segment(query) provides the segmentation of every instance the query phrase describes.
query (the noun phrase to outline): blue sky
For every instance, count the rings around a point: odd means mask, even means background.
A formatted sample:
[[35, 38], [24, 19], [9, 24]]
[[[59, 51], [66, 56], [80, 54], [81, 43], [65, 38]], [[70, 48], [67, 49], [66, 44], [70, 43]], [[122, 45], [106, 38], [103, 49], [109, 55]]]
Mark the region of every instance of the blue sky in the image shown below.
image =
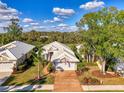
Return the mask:
[[103, 7], [115, 6], [116, 7], [119, 9], [124, 9], [124, 0], [1, 0], [0, 5], [0, 28], [2, 33], [2, 27], [10, 24], [9, 19], [14, 17], [19, 18], [20, 22], [20, 25], [23, 27], [24, 31], [29, 31], [33, 29], [41, 31], [73, 31], [77, 30], [75, 23], [80, 20], [81, 17], [85, 14], [89, 12], [92, 12], [100, 9]]

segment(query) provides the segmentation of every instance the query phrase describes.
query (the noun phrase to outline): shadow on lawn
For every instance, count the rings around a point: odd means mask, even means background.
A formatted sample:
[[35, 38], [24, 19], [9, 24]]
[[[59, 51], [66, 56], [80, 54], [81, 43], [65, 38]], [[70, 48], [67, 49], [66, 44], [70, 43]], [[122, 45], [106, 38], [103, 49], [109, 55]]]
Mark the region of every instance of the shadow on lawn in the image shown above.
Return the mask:
[[25, 60], [22, 64], [18, 65], [18, 67], [13, 73], [13, 74], [17, 74], [22, 73], [26, 71], [32, 67], [36, 65], [33, 60], [33, 56], [31, 56], [31, 57]]
[[[26, 82], [17, 84], [17, 82], [10, 84], [14, 86], [10, 87], [9, 85], [10, 81], [11, 80], [5, 82], [2, 86], [1, 88], [0, 86], [0, 91], [4, 91], [4, 92], [13, 90], [15, 88], [19, 86], [22, 86], [26, 84], [29, 86], [26, 86], [17, 90], [14, 91], [20, 92], [18, 91], [22, 92], [20, 91], [24, 92], [22, 91], [26, 92], [24, 91], [30, 91], [31, 92], [35, 91], [33, 88], [36, 83], [36, 85], [40, 84], [44, 84], [46, 81], [46, 77], [45, 77], [40, 80], [38, 80], [32, 79]], [[11, 78], [9, 79], [13, 80], [15, 78], [11, 76]], [[8, 85], [8, 86], [4, 86], [4, 85]]]
[[[15, 76], [10, 76], [10, 77], [2, 86], [4, 87], [1, 88], [0, 86], [0, 91], [6, 91], [4, 92], [9, 91], [22, 92], [32, 92], [36, 91], [34, 88], [35, 85], [46, 84], [44, 83], [48, 82], [48, 77], [47, 77], [49, 74], [45, 75], [43, 75], [41, 79], [42, 80], [37, 80], [34, 78], [35, 79], [31, 79], [23, 83], [19, 83], [17, 82], [11, 83], [11, 81], [15, 79]], [[37, 88], [41, 88], [43, 86], [37, 86]], [[19, 87], [21, 88], [16, 90], [17, 87]], [[27, 85], [23, 87], [20, 87], [24, 85]], [[6, 86], [7, 85], [9, 86]]]
[[[30, 92], [28, 91], [33, 92], [35, 91], [34, 87], [36, 83], [36, 85], [40, 84], [44, 84], [46, 81], [46, 77], [45, 77], [40, 80], [38, 80], [32, 79], [24, 83], [29, 85], [21, 89], [16, 91], [17, 92]], [[37, 88], [41, 88], [43, 86], [37, 86]]]
[[32, 85], [39, 84], [44, 84], [46, 81], [46, 77], [42, 77], [41, 80], [32, 79], [27, 81], [27, 82], [24, 83]]

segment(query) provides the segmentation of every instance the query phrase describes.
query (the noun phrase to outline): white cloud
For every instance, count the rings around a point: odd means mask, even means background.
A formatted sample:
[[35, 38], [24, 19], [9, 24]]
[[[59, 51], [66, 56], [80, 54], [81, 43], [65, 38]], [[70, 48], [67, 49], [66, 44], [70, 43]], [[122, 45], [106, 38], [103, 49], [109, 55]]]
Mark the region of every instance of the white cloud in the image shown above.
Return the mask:
[[0, 1], [0, 14], [7, 14], [5, 15], [9, 14], [16, 15], [19, 13], [18, 10], [15, 9], [7, 6], [7, 4], [3, 3]]
[[47, 28], [44, 26], [38, 25], [40, 26], [29, 26], [22, 29], [26, 32], [33, 30], [40, 31], [45, 31], [43, 30]]
[[62, 19], [58, 17], [55, 17], [51, 20], [45, 20], [42, 22], [47, 23], [51, 23], [58, 22], [62, 22], [63, 20]]
[[67, 27], [69, 25], [65, 24], [62, 23], [57, 26], [61, 27]]
[[3, 31], [4, 29], [3, 28], [8, 26], [10, 23], [10, 19], [14, 18], [15, 19], [19, 19], [18, 15], [20, 14], [19, 11], [13, 8], [7, 6], [7, 4], [0, 1], [0, 27], [2, 30], [0, 30], [0, 32], [4, 32]]
[[33, 19], [29, 18], [24, 18], [22, 22], [26, 23], [30, 23], [33, 22]]
[[67, 9], [56, 7], [54, 8], [53, 9], [53, 13], [60, 15], [68, 15], [66, 16], [74, 14], [76, 12], [72, 9]]
[[63, 21], [61, 18], [55, 17], [53, 19], [54, 22], [59, 22]]
[[85, 4], [80, 5], [80, 9], [81, 8], [88, 10], [97, 8], [102, 7], [106, 4], [102, 1], [98, 1], [96, 0], [94, 1], [88, 2]]
[[51, 20], [45, 20], [42, 22], [47, 23], [53, 23], [55, 21]]
[[30, 26], [29, 25], [25, 25], [22, 27], [26, 28]]
[[67, 32], [77, 31], [79, 29], [75, 26], [70, 26], [66, 24], [60, 24], [60, 25], [53, 27], [51, 27], [52, 31], [56, 31]]
[[9, 21], [4, 21], [6, 22], [1, 22], [0, 24], [0, 28], [6, 27], [12, 23]]
[[36, 22], [37, 23], [30, 23], [31, 25], [36, 26], [40, 24]]
[[33, 30], [40, 31], [54, 31], [67, 32], [77, 31], [79, 29], [77, 27], [72, 25], [72, 26], [65, 24], [67, 25], [62, 24], [55, 26], [56, 25], [52, 26], [41, 26], [43, 25], [36, 26], [32, 26], [26, 27], [25, 26], [24, 31], [29, 31]]

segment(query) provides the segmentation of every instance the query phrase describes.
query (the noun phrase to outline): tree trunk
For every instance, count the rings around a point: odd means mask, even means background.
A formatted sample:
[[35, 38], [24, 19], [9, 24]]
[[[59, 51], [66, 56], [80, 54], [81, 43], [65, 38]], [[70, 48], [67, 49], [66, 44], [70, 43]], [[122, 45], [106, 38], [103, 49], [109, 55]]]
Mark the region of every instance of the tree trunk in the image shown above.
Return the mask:
[[91, 56], [92, 55], [88, 54], [88, 62], [92, 61], [91, 60]]
[[40, 79], [40, 63], [38, 61], [38, 77], [36, 78]]
[[88, 55], [88, 62], [90, 62], [90, 55]]
[[92, 62], [96, 61], [95, 60], [95, 54], [93, 54], [92, 57]]
[[105, 69], [106, 65], [106, 61], [104, 60], [102, 63], [102, 72], [105, 76], [106, 72]]
[[90, 53], [89, 58], [89, 62], [92, 62], [92, 55]]
[[87, 64], [89, 61], [89, 55], [87, 53], [86, 60], [87, 58]]

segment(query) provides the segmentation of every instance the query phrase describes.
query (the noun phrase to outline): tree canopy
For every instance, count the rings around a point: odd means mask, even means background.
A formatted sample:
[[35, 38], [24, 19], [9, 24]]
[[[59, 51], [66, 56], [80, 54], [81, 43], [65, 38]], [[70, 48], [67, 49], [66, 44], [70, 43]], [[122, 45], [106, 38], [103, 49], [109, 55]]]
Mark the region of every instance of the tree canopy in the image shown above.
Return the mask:
[[[111, 58], [124, 58], [124, 26], [124, 10], [119, 10], [114, 7], [111, 7], [107, 8], [103, 8], [103, 9], [99, 11], [86, 14], [81, 19], [77, 24], [77, 25], [80, 29], [81, 33], [82, 31], [83, 42], [88, 51], [87, 51], [91, 56], [92, 57], [93, 53], [94, 54], [100, 57], [103, 62], [109, 62]], [[87, 26], [88, 30], [82, 29], [82, 27], [84, 27]]]

